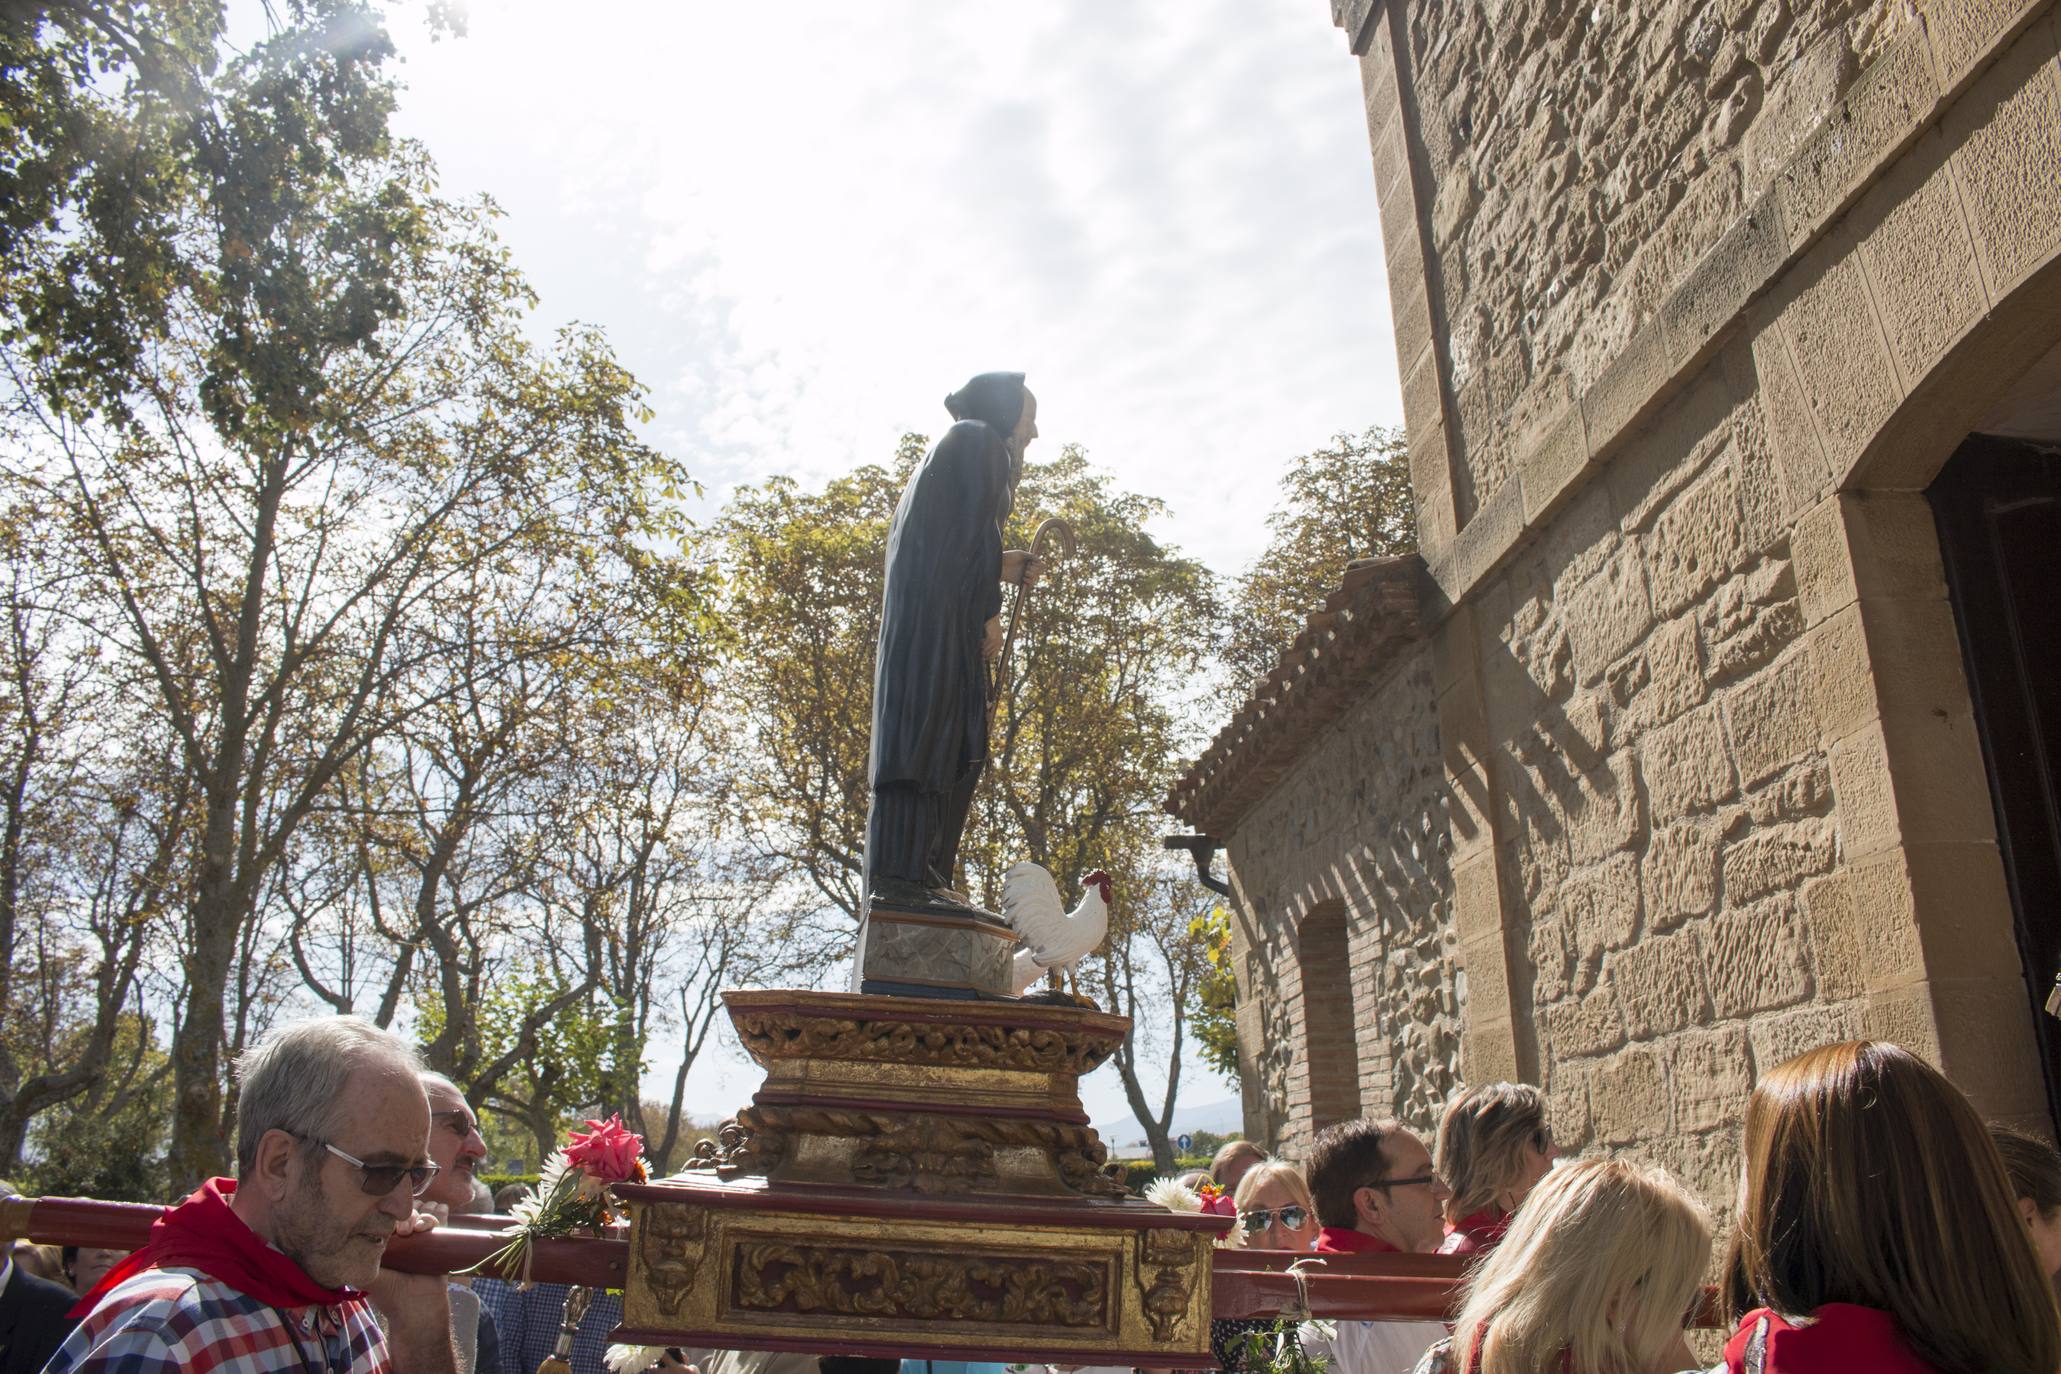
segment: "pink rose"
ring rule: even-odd
[[[591,1129],[588,1133],[571,1132],[565,1151],[570,1162],[595,1178],[607,1183],[631,1181],[640,1176],[642,1137],[624,1127],[618,1114],[613,1114],[604,1122],[590,1119],[586,1123]]]

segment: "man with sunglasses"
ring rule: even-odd
[[[1429,1151],[1420,1139],[1397,1121],[1360,1119],[1326,1128],[1314,1140],[1307,1173],[1321,1229],[1314,1249],[1324,1254],[1436,1253],[1444,1235],[1442,1205],[1451,1194],[1435,1172]],[[1427,1348],[1447,1335],[1443,1322],[1338,1321],[1330,1337],[1307,1325],[1300,1334],[1305,1354],[1325,1356],[1334,1374],[1392,1374],[1413,1369]]]
[[[426,1071],[420,1079],[430,1107],[429,1159],[439,1170],[419,1200],[424,1205],[442,1209],[445,1217],[473,1209],[478,1165],[488,1154],[478,1118],[459,1087],[446,1075]],[[459,1374],[502,1374],[496,1320],[466,1279],[452,1282],[449,1292]]]
[[[439,1172],[427,1151],[430,1111],[419,1077],[423,1065],[407,1042],[354,1017],[328,1017],[283,1028],[269,1035],[238,1060],[237,1177],[211,1179],[154,1225],[149,1244],[119,1264],[79,1304],[85,1319],[46,1367],[45,1374],[282,1374],[452,1374],[455,1368],[445,1276],[381,1272],[387,1240],[435,1224],[414,1205]],[[371,1309],[375,1301],[388,1326],[384,1334]]]

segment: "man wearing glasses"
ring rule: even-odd
[[[474,1209],[478,1165],[488,1153],[477,1117],[458,1085],[444,1075],[428,1071],[420,1077],[430,1110],[428,1156],[439,1170],[419,1202],[441,1207],[445,1217]],[[498,1335],[494,1318],[466,1279],[452,1282],[449,1293],[459,1374],[502,1374]]]
[[[387,1240],[434,1224],[414,1206],[439,1172],[428,1153],[429,1106],[418,1076],[424,1067],[407,1043],[356,1018],[332,1016],[272,1032],[238,1061],[237,1178],[213,1178],[154,1225],[150,1244],[116,1266],[81,1303],[85,1319],[46,1367],[45,1374],[287,1374],[453,1374],[455,1368],[445,1276],[381,1272]],[[385,1334],[373,1317],[372,1300],[388,1324]]]
[[[1436,1253],[1444,1237],[1442,1205],[1451,1194],[1434,1170],[1431,1156],[1423,1142],[1397,1121],[1361,1119],[1332,1126],[1317,1134],[1308,1166],[1308,1183],[1322,1229],[1314,1248],[1319,1254]],[[1413,1369],[1427,1348],[1447,1335],[1444,1323],[1412,1321],[1338,1321],[1332,1337],[1306,1325],[1299,1336],[1305,1354],[1326,1357],[1334,1374],[1389,1374]]]

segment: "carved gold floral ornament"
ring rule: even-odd
[[[1103,1172],[1107,1151],[1091,1128],[1031,1119],[935,1116],[922,1113],[863,1112],[823,1108],[753,1105],[722,1127],[723,1148],[702,1141],[686,1168],[713,1171],[722,1177],[769,1173],[789,1155],[800,1137],[825,1137],[852,1141],[851,1181],[865,1185],[947,1194],[968,1192],[997,1178],[996,1151],[1023,1147],[1044,1154],[1065,1186],[1080,1195],[1118,1198],[1127,1195],[1123,1185]]]
[[[1120,1042],[1120,1034],[1105,1030],[1011,1027],[977,1024],[941,1025],[889,1020],[836,1019],[782,1012],[733,1009],[732,1018],[746,1050],[760,1061],[799,1058],[874,1061],[1081,1075],[1104,1063]]]
[[[1195,1244],[1187,1232],[1152,1230],[1139,1235],[1135,1274],[1141,1296],[1140,1304],[1158,1341],[1169,1341],[1190,1309],[1196,1258]]]
[[[779,1242],[746,1242],[737,1247],[736,1307],[762,1312],[967,1321],[1003,1325],[1105,1328],[1109,1325],[1109,1269],[1107,1264],[1083,1260],[949,1254]]]

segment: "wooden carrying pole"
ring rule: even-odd
[[[1453,1315],[1466,1262],[1459,1256],[1386,1254],[1319,1257],[1294,1253],[1226,1249],[1214,1254],[1211,1309],[1216,1318],[1267,1317],[1291,1313],[1325,1319],[1360,1320],[1448,1320]],[[131,1251],[144,1244],[163,1207],[82,1199],[14,1197],[0,1200],[0,1239]],[[391,1240],[382,1263],[404,1272],[449,1273],[475,1266],[505,1243],[506,1216],[460,1216],[430,1232]],[[607,1236],[538,1240],[528,1276],[535,1281],[620,1290],[627,1280],[628,1240],[621,1232]],[[1714,1290],[1706,1289],[1690,1324],[1705,1327],[1718,1325]],[[522,1274],[502,1272],[498,1277],[520,1279]]]
[[[151,1226],[166,1210],[161,1206],[81,1199],[13,1197],[0,1200],[0,1239],[132,1251],[147,1243]],[[453,1273],[478,1265],[507,1242],[499,1232],[512,1222],[505,1216],[459,1216],[429,1232],[390,1240],[382,1263],[404,1272]],[[537,1240],[528,1277],[536,1281],[613,1288],[625,1285],[628,1263],[628,1243],[623,1233],[604,1237]],[[507,1279],[522,1279],[522,1273],[489,1271]]]

